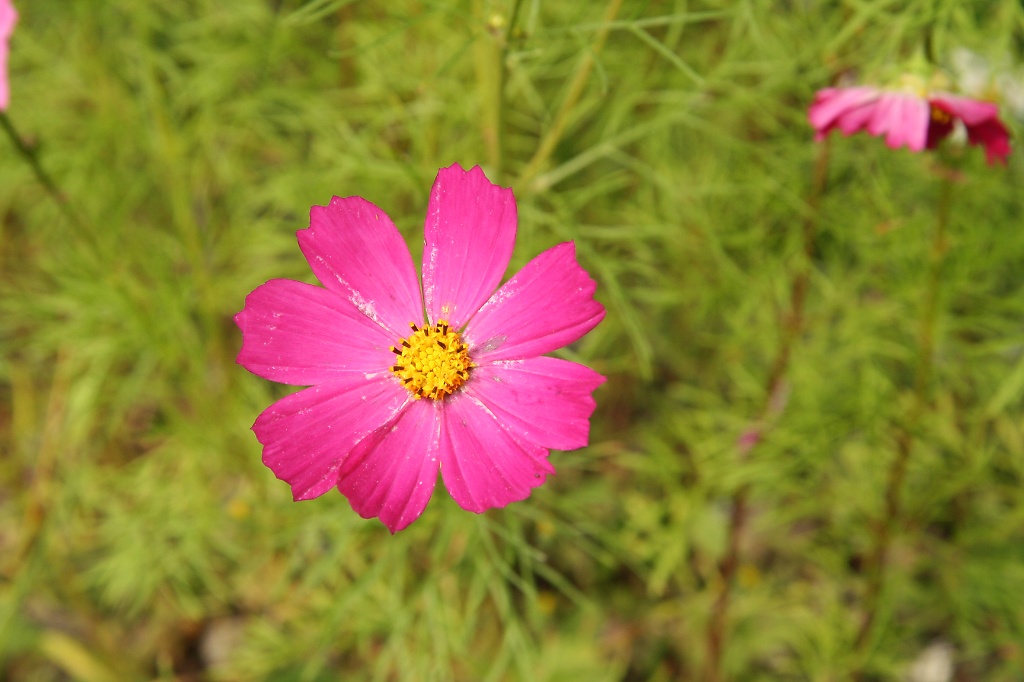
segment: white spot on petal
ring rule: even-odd
[[[491,338],[479,346],[479,350],[482,352],[490,352],[496,350],[502,346],[507,339],[507,335],[500,335]]]

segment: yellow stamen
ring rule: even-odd
[[[935,106],[931,106],[930,109],[931,118],[936,122],[942,124],[948,124],[952,123],[952,118],[949,113]]]
[[[415,323],[410,323],[412,333],[390,349],[398,356],[391,370],[417,399],[425,397],[438,400],[455,392],[469,377],[470,370],[474,365],[469,357],[468,348],[462,341],[458,332],[450,329],[446,320],[438,320],[435,324],[421,329]]]

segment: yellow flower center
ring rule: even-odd
[[[438,400],[455,392],[469,377],[469,371],[474,365],[470,359],[467,346],[463,343],[458,332],[450,329],[446,320],[439,320],[436,324],[421,329],[414,323],[410,323],[412,333],[391,349],[398,357],[391,370],[417,399],[425,397]]]
[[[930,110],[931,119],[937,123],[942,124],[951,124],[953,119],[949,114],[950,113],[931,105]]]

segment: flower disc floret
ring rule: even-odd
[[[396,364],[390,368],[403,384],[417,399],[426,397],[437,401],[452,394],[469,379],[470,369],[474,366],[470,358],[468,347],[463,342],[458,332],[450,328],[447,321],[440,320],[435,324],[420,329],[415,323],[409,323],[413,333],[401,340],[397,346],[392,346],[390,350],[398,356]]]
[[[934,105],[930,105],[930,115],[933,122],[943,125],[953,125],[954,120],[950,114]]]

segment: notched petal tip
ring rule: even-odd
[[[363,518],[379,518],[392,534],[408,526],[422,514],[434,489],[438,473],[438,447],[440,423],[440,407],[431,400],[413,402],[394,420],[381,427],[354,447],[338,476],[338,489],[348,500],[353,509]]]
[[[321,495],[337,484],[340,468],[346,464],[350,452],[356,444],[402,412],[409,402],[409,393],[392,381],[368,381],[360,375],[353,375],[293,393],[274,403],[260,414],[252,428],[263,447],[263,462],[277,477],[291,485],[294,499],[307,499]]]
[[[409,321],[421,318],[422,299],[414,265],[404,239],[385,212],[362,197],[334,197],[326,206],[313,206],[310,210],[310,226],[296,233],[299,246],[315,275],[325,287],[346,298],[365,315],[394,335],[403,333]]]
[[[531,442],[515,438],[480,401],[466,393],[454,395],[444,410],[440,445],[441,473],[445,486],[458,505],[464,509],[478,513],[529,497],[533,489],[543,484],[547,476],[555,472],[548,459],[549,451]]]
[[[501,187],[491,182],[478,165],[466,171],[457,163],[439,171],[432,186],[425,223],[423,265],[422,269],[424,301],[429,320],[447,319],[455,328],[463,326],[497,287],[508,266],[514,246],[518,220],[515,199],[511,189]]]
[[[466,329],[466,339],[481,360],[519,359],[539,356],[565,346],[576,341],[595,327],[605,316],[604,306],[593,297],[598,284],[576,260],[574,243],[570,241],[556,245],[534,258],[491,297]],[[498,345],[495,339],[505,339]]]

